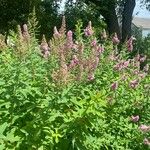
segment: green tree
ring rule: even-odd
[[[36,16],[39,23],[39,26],[41,26],[40,31],[41,34],[48,34],[51,32],[52,26],[54,26],[55,23],[57,23],[57,19],[56,19],[58,15],[57,11],[59,7],[59,1],[57,0],[14,0],[16,1],[8,0],[0,0],[0,33],[4,34],[8,34],[10,29],[15,29],[18,24],[23,25],[23,24],[28,22],[28,19],[34,7],[35,7],[36,12]]]
[[[77,21],[82,20],[84,28],[88,23],[90,21],[92,21],[92,24],[96,30],[96,31],[98,30],[97,34],[98,33],[99,34],[102,29],[107,27],[106,26],[106,25],[103,19],[104,18],[100,18],[102,17],[100,16],[98,11],[94,5],[89,5],[87,8],[87,6],[83,1],[79,1],[78,3],[78,1],[74,3],[71,1],[66,1],[65,10],[64,9],[64,14],[66,17],[67,24],[69,24],[69,26],[67,26],[67,28],[73,30],[75,29],[75,23],[76,25]]]
[[[115,32],[117,33],[120,38],[121,38],[123,42],[129,37],[130,37],[131,32],[131,28],[132,16],[134,8],[136,4],[135,0],[106,0],[108,1],[102,0],[85,0],[85,2],[86,4],[93,3],[97,6],[98,9],[100,14],[104,17],[107,24],[109,33],[111,34]],[[121,12],[121,17],[120,21],[121,23],[119,24],[118,16]],[[119,8],[122,10],[119,12],[117,8]],[[123,25],[122,26],[122,27],[119,26]]]
[[[13,1],[7,0],[0,0],[0,23],[1,21],[0,28],[0,32],[2,33],[6,32],[10,29],[15,28],[13,27],[17,25],[18,24],[22,24],[26,22],[27,22],[28,16],[32,10],[34,6],[39,5],[37,4],[41,1],[39,0],[17,0]]]
[[[150,0],[143,0],[140,2],[144,5],[146,5],[147,10],[149,10],[150,12]]]
[[[101,16],[103,16],[108,28],[108,31],[110,35],[116,32],[121,40],[124,42],[131,36],[131,31],[132,17],[134,9],[136,4],[136,0],[86,0],[82,1],[76,0],[76,3],[85,3],[86,7],[93,6],[96,13],[93,13],[93,18],[97,16],[103,15]],[[141,0],[141,2],[146,3],[147,8],[150,8],[148,7],[150,3],[150,1],[148,0]],[[68,0],[67,3],[70,2],[71,4],[71,0]]]

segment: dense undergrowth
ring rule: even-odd
[[[78,23],[74,35],[71,30],[66,33],[65,28],[65,21],[64,19],[61,28],[58,32],[56,26],[54,29],[54,37],[47,43],[44,36],[40,47],[34,38],[28,33],[27,26],[24,25],[22,33],[20,27],[18,29],[18,34],[13,34],[12,41],[7,46],[1,42],[0,65],[0,149],[26,150],[118,150],[148,150],[150,146],[150,78],[148,64],[145,64],[144,68],[140,69],[140,64],[146,62],[147,58],[138,54],[134,57],[131,57],[133,46],[134,38],[132,37],[127,41],[127,45],[123,45],[123,49],[120,53],[117,47],[119,41],[116,34],[109,40],[104,30],[100,38],[96,38],[91,21],[84,31],[81,22]]]

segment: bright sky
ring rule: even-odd
[[[146,10],[147,9],[143,6],[144,7],[140,7],[140,4],[138,0],[137,1],[136,6],[134,10],[134,16],[146,18],[150,18],[150,11]],[[135,14],[138,13],[137,15]]]

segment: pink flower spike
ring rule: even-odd
[[[118,82],[114,82],[113,84],[112,82],[111,88],[112,90],[116,90],[118,87]]]
[[[95,39],[91,42],[91,46],[94,47],[96,46],[97,42],[97,40]]]
[[[71,62],[68,67],[71,69],[72,68],[73,68],[79,64],[79,61],[76,55],[73,55]]]
[[[133,45],[131,44],[127,46],[129,52],[132,52],[133,50]]]
[[[130,61],[129,60],[124,62],[123,63],[123,68],[127,68],[129,65]]]
[[[141,57],[139,61],[141,62],[145,62],[146,58],[146,56],[142,56],[144,57]]]
[[[76,65],[77,63],[78,65],[79,61],[76,55],[73,55],[73,60]]]
[[[138,115],[136,116],[131,116],[131,121],[134,122],[134,123],[139,121],[139,116]]]
[[[129,52],[132,52],[133,50],[133,40],[135,40],[135,39],[132,35],[131,37],[127,42],[127,48]]]
[[[123,67],[122,63],[119,63],[115,65],[114,68],[114,69],[119,71],[123,69]]]
[[[101,38],[105,40],[106,38],[107,40],[107,36],[106,31],[104,28],[103,31],[101,35]]]
[[[146,73],[142,73],[138,75],[140,76],[139,77],[143,79],[144,77],[145,79]]]
[[[74,51],[78,51],[78,45],[77,44],[73,44],[72,47],[72,48]]]
[[[85,36],[89,36],[93,35],[94,32],[92,28],[92,24],[90,20],[89,23],[85,30],[84,29]]]
[[[139,80],[132,80],[131,82],[130,80],[130,85],[132,88],[136,88],[137,87],[139,82],[137,81]]]
[[[67,48],[70,48],[68,49],[73,48],[73,36],[72,38],[73,34],[71,30],[70,29],[67,33],[67,40],[66,44]]]
[[[136,75],[138,75],[139,74],[139,70],[135,70],[132,72]]]
[[[94,61],[94,63],[92,67],[93,70],[94,68],[94,71],[97,67],[99,63],[99,57],[96,57]]]
[[[150,146],[150,140],[146,138],[143,140],[143,142],[144,144]]]
[[[73,34],[71,30],[70,29],[67,33],[67,37],[71,37],[72,39]]]
[[[137,54],[135,58],[133,58],[137,61],[141,60],[140,59],[140,54]]]
[[[112,39],[113,44],[115,45],[119,44],[120,40],[118,38],[117,34],[115,33]]]
[[[59,38],[61,34],[59,33],[56,26],[54,28],[54,32],[53,36],[56,38]]]
[[[146,132],[150,131],[150,126],[145,125],[141,125],[139,128],[142,132]]]
[[[89,74],[88,79],[90,81],[94,80],[95,79],[94,74]]]
[[[104,46],[99,44],[97,48],[98,55],[104,52]]]
[[[28,32],[28,29],[27,24],[24,24],[23,26],[23,30],[24,32]]]
[[[143,69],[145,72],[148,72],[149,68],[149,66],[150,65],[146,64]]]
[[[44,58],[47,59],[49,57],[50,53],[49,51],[45,51],[45,53],[43,55]]]
[[[50,48],[49,48],[47,43],[46,42],[44,43],[45,42],[41,43],[40,48],[42,55],[44,58],[48,58],[48,57],[50,54]]]
[[[119,58],[113,54],[112,54],[109,56],[110,60],[115,61]]]

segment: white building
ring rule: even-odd
[[[132,22],[134,25],[142,30],[142,36],[144,37],[148,35],[149,33],[150,35],[150,18],[144,18],[134,17],[132,21]]]

